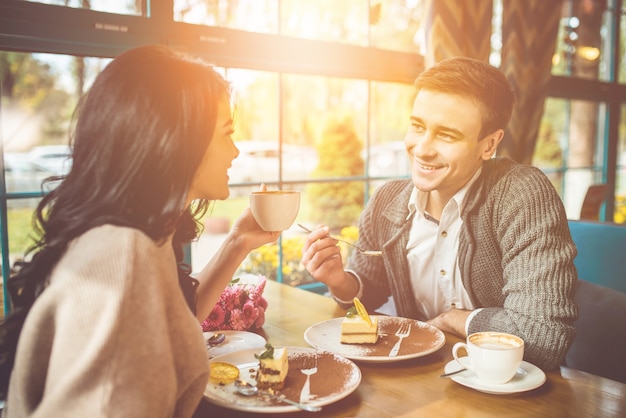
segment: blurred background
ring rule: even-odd
[[[73,109],[98,72],[118,53],[145,43],[165,43],[213,63],[234,86],[235,139],[241,153],[229,171],[231,198],[216,202],[204,222],[205,229],[200,239],[189,248],[189,261],[196,271],[210,258],[234,220],[248,204],[247,194],[262,182],[272,189],[298,189],[303,194],[298,222],[311,226],[326,224],[349,240],[357,240],[357,218],[374,189],[385,181],[409,176],[409,164],[402,140],[407,129],[414,95],[413,80],[424,68],[448,55],[475,55],[502,69],[517,85],[521,93],[537,96],[529,105],[533,118],[514,118],[503,154],[536,166],[547,173],[564,201],[569,219],[580,219],[589,186],[600,185],[599,205],[590,216],[605,222],[626,223],[626,7],[622,0],[554,0],[538,4],[551,11],[534,10],[525,2],[513,0],[479,0],[472,2],[437,0],[96,0],[33,1],[3,0],[0,4],[0,128],[1,142],[0,221],[2,244],[2,278],[9,274],[11,263],[23,258],[34,237],[31,221],[34,206],[46,190],[41,186],[43,178],[66,173],[72,165],[67,133]],[[258,249],[241,267],[241,273],[255,273],[322,293],[326,290],[310,279],[300,262],[304,234],[295,227],[284,232],[278,244]],[[538,33],[526,55],[514,57],[511,36],[512,19],[521,19],[523,35]],[[474,40],[474,45],[461,46],[462,39]]]

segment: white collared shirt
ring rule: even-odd
[[[461,280],[461,276],[457,261],[460,230],[462,223],[461,214],[468,190],[481,173],[480,168],[466,185],[455,194],[445,206],[439,222],[427,214],[425,210],[428,194],[414,188],[409,201],[409,217],[414,214],[407,247],[410,278],[415,299],[423,320],[428,320],[455,307],[459,309],[473,310],[474,307]],[[470,319],[473,315],[466,322],[466,329]]]

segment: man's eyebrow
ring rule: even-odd
[[[457,136],[464,136],[464,134],[459,130],[454,128],[441,125],[436,125],[435,127],[436,131],[440,132],[444,132],[456,135]],[[409,120],[413,123],[422,123],[423,125],[424,121],[420,118],[415,116],[411,116]]]

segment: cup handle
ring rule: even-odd
[[[455,360],[464,368],[468,369],[472,369],[472,367],[470,364],[466,364],[461,362],[458,356],[458,351],[463,348],[466,352],[469,357],[469,353],[467,344],[463,342],[458,342],[456,343],[455,343],[452,349],[452,353],[454,357]]]

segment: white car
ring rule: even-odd
[[[44,179],[53,175],[53,173],[33,163],[30,157],[27,153],[4,153],[5,182],[7,192],[40,192],[42,189],[42,183]]]
[[[229,174],[231,185],[254,183],[254,184],[279,182],[279,155],[278,142],[262,141],[237,141],[235,144],[240,151],[239,155],[233,162]],[[318,164],[317,152],[312,147],[298,146],[283,143],[282,148],[282,181],[309,180],[312,172]]]
[[[56,175],[65,175],[70,171],[72,164],[72,155],[70,147],[66,145],[45,145],[34,147],[29,153],[32,162],[40,167],[53,173]]]
[[[410,160],[407,154],[406,147],[403,141],[391,141],[385,143],[372,145],[370,151],[370,164],[369,175],[375,177],[401,177],[410,176],[411,172]],[[364,149],[363,154],[363,159],[367,157]]]

